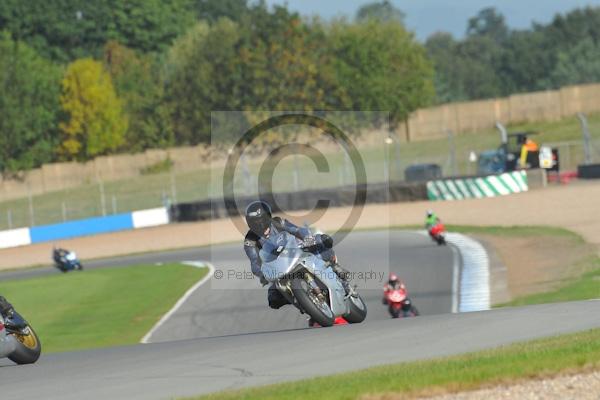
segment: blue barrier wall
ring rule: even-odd
[[[34,227],[30,228],[31,243],[35,243],[97,234],[130,229],[134,229],[132,213],[124,213],[111,216],[99,217],[56,224]]]

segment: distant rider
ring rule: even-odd
[[[68,250],[54,247],[52,253],[52,257],[56,264],[61,265],[64,261],[64,259],[69,252]]]
[[[337,264],[336,256],[332,248],[333,240],[329,235],[323,234],[311,235],[308,229],[297,226],[288,221],[278,217],[273,217],[270,205],[264,201],[255,201],[248,205],[245,212],[245,217],[249,230],[244,239],[244,250],[250,261],[252,273],[259,278],[263,287],[269,283],[262,274],[261,269],[262,262],[259,252],[263,245],[270,235],[285,231],[293,235],[302,241],[302,247],[318,253],[324,261],[329,262],[335,273],[339,276],[346,288],[349,273]],[[271,308],[276,309],[290,303],[272,283],[268,290],[268,303]]]
[[[388,280],[384,285],[383,292],[383,298],[382,303],[387,305],[387,301],[386,296],[389,292],[400,289],[401,290],[406,290],[405,284],[401,281],[395,273],[390,273]]]
[[[426,212],[425,226],[428,232],[436,225],[441,222],[441,221],[434,212],[430,209]]]

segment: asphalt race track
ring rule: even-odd
[[[425,316],[402,320],[390,320],[380,302],[380,283],[377,279],[358,281],[359,287],[373,287],[362,291],[369,308],[369,315],[363,324],[316,329],[306,328],[306,320],[289,306],[276,311],[266,308],[266,291],[254,280],[235,277],[235,272],[248,268],[240,245],[227,245],[201,249],[86,263],[87,268],[142,262],[161,262],[179,260],[209,260],[230,279],[212,280],[197,290],[179,310],[150,338],[158,343],[97,350],[43,355],[37,364],[17,367],[5,359],[0,361],[0,382],[3,398],[86,399],[124,398],[133,399],[161,399],[298,379],[385,364],[461,353],[539,337],[582,330],[600,326],[600,320],[589,316],[600,314],[600,301],[557,304],[463,314],[450,314],[452,296],[453,250],[435,246],[424,236],[407,232],[358,232],[351,235],[336,248],[341,262],[353,272],[371,271],[387,273],[388,267],[399,274],[406,282],[415,304]],[[10,272],[12,278],[55,272],[51,271]]]

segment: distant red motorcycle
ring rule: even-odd
[[[388,310],[392,318],[411,317],[418,316],[419,312],[415,306],[413,305],[411,300],[408,296],[406,288],[402,285],[401,287],[391,289],[384,292],[384,296],[383,303],[388,305]]]
[[[432,239],[433,240],[439,245],[446,245],[446,230],[444,225],[440,222],[438,222],[438,223],[429,229],[429,234]]]

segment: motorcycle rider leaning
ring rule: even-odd
[[[404,290],[406,289],[405,284],[400,280],[396,274],[392,272],[389,276],[388,280],[384,285],[383,292],[383,297],[382,302],[383,304],[387,304],[386,294],[391,291],[399,289]]]
[[[271,208],[266,201],[254,201],[246,207],[245,217],[249,230],[244,239],[244,250],[250,261],[252,273],[259,278],[263,287],[269,283],[262,274],[261,269],[262,262],[259,252],[265,242],[271,234],[285,231],[302,240],[302,247],[306,250],[320,254],[321,258],[329,264],[347,289],[349,273],[337,264],[336,256],[332,248],[333,240],[329,235],[323,234],[312,236],[308,229],[299,227],[284,219],[272,216]],[[272,283],[268,290],[268,303],[271,308],[276,309],[290,303]]]
[[[441,221],[434,212],[430,209],[426,212],[425,226],[428,231],[433,227],[439,223]]]

